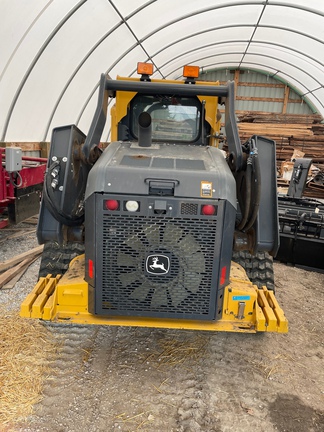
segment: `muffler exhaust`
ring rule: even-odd
[[[138,122],[138,145],[142,147],[150,147],[152,143],[152,120],[151,115],[147,112],[143,112],[139,115]]]

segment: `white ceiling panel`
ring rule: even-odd
[[[150,61],[154,63],[156,77],[173,78],[181,76],[183,64],[196,64],[205,69],[245,68],[263,71],[293,87],[310,102],[318,113],[324,116],[324,2],[320,0],[207,0],[200,2],[188,0],[37,0],[22,2],[18,0],[0,1],[0,15],[3,19],[0,31],[0,141],[38,141],[49,140],[52,128],[63,124],[76,123],[86,134],[95,109],[98,83],[101,73],[109,73],[113,79],[117,75],[130,76],[135,74],[137,61]],[[104,134],[110,133],[108,123]]]

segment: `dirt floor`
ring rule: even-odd
[[[224,432],[324,432],[324,274],[275,263],[275,277],[277,297],[289,321],[289,334],[241,334],[134,328],[57,325],[47,325],[48,331],[53,334],[61,349],[48,360],[50,368],[43,390],[43,400],[34,407],[34,414],[25,420],[9,425],[0,425],[0,431],[21,432],[99,432],[103,431]],[[12,290],[0,291],[0,304],[11,310],[16,309],[37,280],[39,260],[33,264]],[[0,261],[37,246],[34,234],[23,238],[0,243]]]

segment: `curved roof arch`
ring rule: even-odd
[[[0,12],[5,24],[0,29],[0,42],[2,55],[0,61],[0,140],[5,141],[49,141],[52,127],[73,122],[86,132],[94,112],[99,78],[102,72],[109,73],[113,78],[117,75],[131,76],[135,74],[137,61],[151,61],[155,68],[155,78],[178,78],[184,64],[199,64],[202,70],[226,68],[258,69],[285,82],[293,88],[323,116],[324,112],[324,90],[323,86],[324,58],[324,0],[307,1],[303,0],[207,0],[200,2],[192,0],[138,0],[40,0],[22,3],[18,0],[0,3]]]

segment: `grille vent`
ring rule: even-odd
[[[213,279],[216,233],[216,220],[207,222],[198,218],[178,218],[114,215],[103,214],[103,249],[98,256],[102,256],[102,313],[113,315],[128,315],[182,318],[212,319],[215,313],[215,296]],[[164,263],[170,262],[170,266],[167,273],[161,273]],[[154,274],[155,266],[160,266],[158,273]],[[152,258],[157,258],[155,264]]]
[[[181,203],[181,214],[186,215],[197,215],[198,213],[198,204],[192,203]]]

